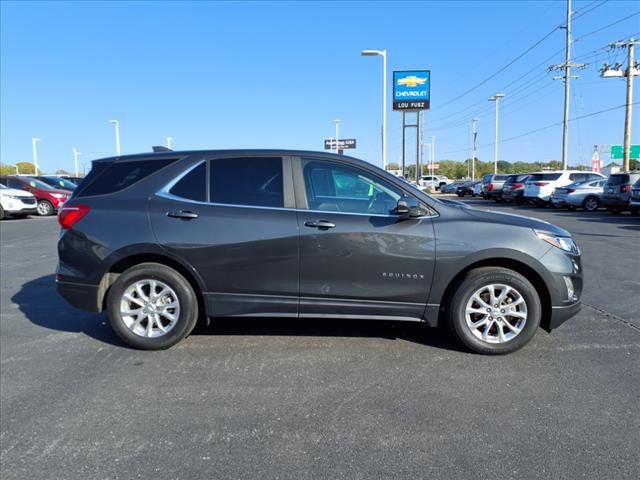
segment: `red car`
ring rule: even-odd
[[[54,188],[39,180],[26,176],[4,176],[0,178],[0,182],[10,188],[18,189],[27,191],[33,194],[37,200],[37,213],[42,216],[53,215],[70,196],[72,192],[66,190]]]

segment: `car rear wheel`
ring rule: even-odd
[[[4,219],[5,218],[5,214],[4,210],[1,205],[0,208],[0,220]]]
[[[47,200],[39,200],[37,204],[37,211],[38,215],[43,216],[48,216],[53,214],[54,210],[53,205]]]
[[[195,326],[198,316],[198,302],[194,291],[189,282],[179,273],[173,269],[164,265],[155,263],[144,263],[133,267],[121,274],[109,290],[107,298],[107,311],[111,326],[121,339],[131,347],[147,350],[157,350],[169,348],[187,336]]]
[[[529,342],[534,335],[540,323],[542,310],[539,296],[533,285],[523,276],[512,270],[499,267],[482,267],[469,272],[458,286],[452,297],[448,310],[449,314],[448,322],[450,330],[461,343],[474,352],[486,354],[503,354],[515,351]]]
[[[590,212],[595,211],[599,208],[600,204],[599,198],[592,196],[589,197],[585,198],[582,205],[583,209]]]

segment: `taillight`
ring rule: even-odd
[[[68,229],[72,228],[75,224],[89,213],[90,207],[86,205],[74,205],[72,206],[66,206],[60,209],[58,215],[58,219],[59,223],[63,229]]]
[[[626,184],[621,186],[621,191],[622,193],[626,193],[631,191],[631,186],[630,184]]]
[[[512,188],[515,189],[523,188],[524,186],[524,184],[520,183],[514,183],[513,185],[512,183]]]
[[[568,189],[570,188],[566,189],[567,193],[571,193],[575,192],[575,189]]]
[[[534,185],[536,186],[543,187],[541,186],[546,186],[549,182],[534,182]]]
[[[488,186],[488,191],[493,191],[494,187],[494,186],[491,182]]]

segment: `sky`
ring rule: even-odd
[[[231,148],[287,148],[323,150],[323,139],[335,136],[333,119],[341,119],[340,138],[357,138],[357,148],[347,153],[381,166],[382,58],[360,56],[362,49],[387,49],[390,92],[392,70],[431,69],[431,109],[423,113],[425,144],[434,134],[436,160],[470,158],[470,118],[478,117],[479,160],[493,161],[494,104],[487,99],[497,91],[506,94],[500,105],[499,160],[539,162],[561,158],[562,125],[528,133],[563,121],[563,86],[546,67],[564,61],[565,12],[565,1],[379,2],[151,2],[0,2],[0,162],[7,164],[32,160],[31,137],[38,137],[38,163],[44,171],[73,170],[72,146],[81,151],[80,162],[88,171],[91,160],[115,155],[114,129],[108,120],[120,121],[122,154],[147,152],[170,136],[175,150]],[[570,117],[580,117],[625,104],[625,80],[600,78],[599,69],[604,62],[626,61],[626,50],[606,51],[609,42],[640,36],[640,3],[635,1],[574,0],[573,47],[575,62],[589,64],[571,84]],[[593,146],[622,143],[624,108],[571,121],[569,164],[590,164]],[[388,161],[400,160],[402,113],[393,111],[388,103]],[[407,131],[407,163],[414,163],[415,133]],[[636,106],[636,123],[632,132],[632,143],[640,143],[640,114]]]

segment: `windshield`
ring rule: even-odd
[[[75,190],[78,186],[66,179],[59,177],[36,177],[41,181],[53,187],[58,188],[69,190]]]
[[[34,178],[26,177],[22,180],[30,186],[34,188],[36,188],[44,190],[53,190],[53,188],[49,185],[41,181]]]
[[[551,181],[556,180],[560,178],[562,174],[560,173],[536,173],[538,174],[533,174],[528,178],[528,182],[543,181]]]
[[[625,174],[617,174],[615,175],[611,175],[608,180],[607,183],[610,185],[619,185],[624,183],[628,183],[630,180],[629,175]]]

